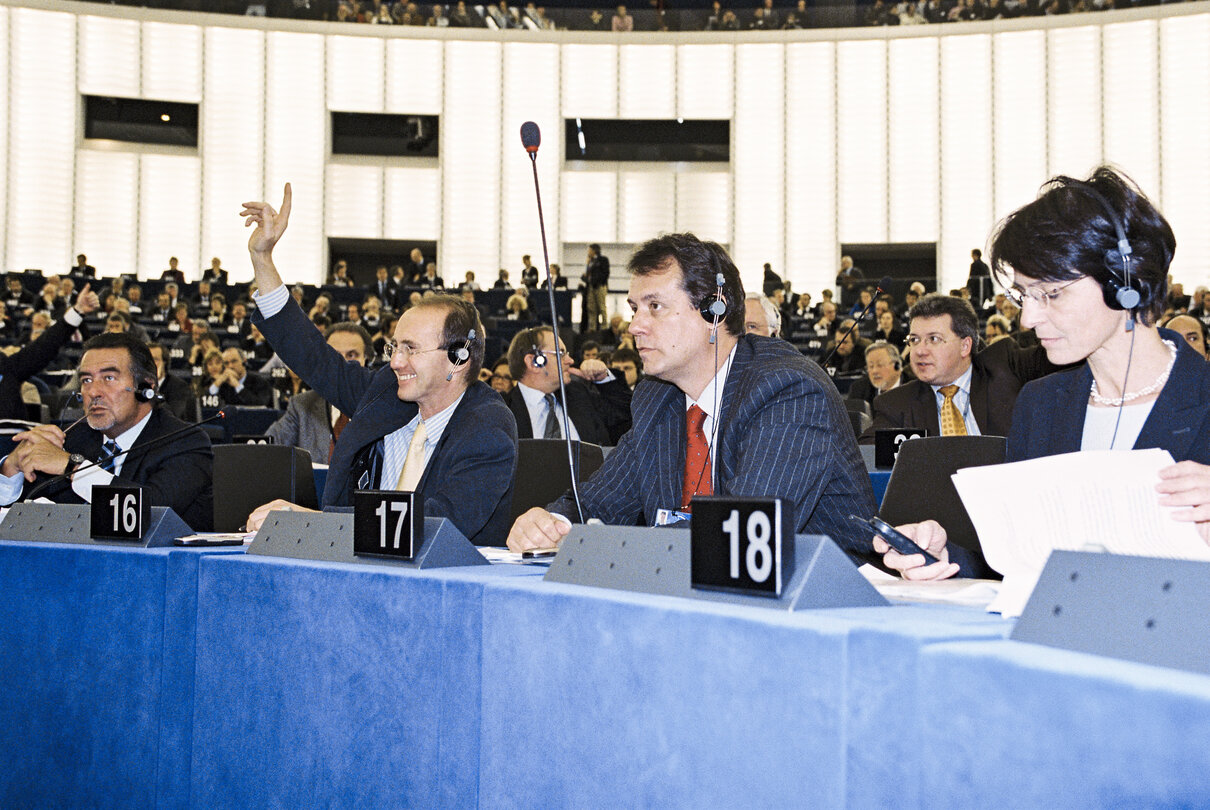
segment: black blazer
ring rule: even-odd
[[[27,411],[21,396],[21,386],[24,381],[41,371],[54,361],[77,328],[60,319],[45,330],[41,336],[11,356],[0,353],[0,418],[26,419]],[[87,334],[83,324],[79,328],[82,334]]]
[[[618,378],[606,383],[590,383],[573,378],[566,386],[568,401],[567,412],[577,431],[581,441],[606,446],[613,446],[631,426],[630,405],[632,393],[623,380]],[[506,403],[516,419],[518,438],[533,438],[532,422],[519,385],[503,396]]]
[[[335,445],[323,496],[324,506],[350,506],[353,490],[379,486],[385,436],[408,423],[418,413],[417,405],[397,399],[398,381],[389,366],[373,370],[345,361],[326,341],[292,300],[280,313],[266,320],[258,311],[253,321],[276,349],[282,360],[329,402],[352,417]],[[516,421],[495,391],[478,381],[471,384],[447,425],[417,487],[426,516],[447,518],[476,545],[504,545],[511,522],[511,502],[517,450]]]
[[[171,507],[194,531],[209,531],[213,525],[212,481],[213,453],[208,435],[197,425],[172,441],[140,450],[154,440],[188,426],[162,407],[155,407],[149,420],[122,464],[122,475],[114,478],[113,485],[142,486],[151,505]],[[102,448],[104,435],[82,423],[68,434],[63,448],[69,452],[79,453],[91,461],[100,460],[104,455]],[[52,485],[41,494],[57,503],[83,503],[67,480]],[[25,484],[26,493],[51,476],[39,474],[34,482]]]
[[[192,387],[185,380],[170,373],[159,386],[158,391],[163,398],[163,406],[179,419],[190,422],[198,422],[198,402]]]
[[[272,407],[273,401],[273,386],[267,380],[252,372],[246,372],[243,389],[237,392],[234,387],[225,382],[219,389],[219,396],[224,405]]]
[[[203,273],[201,280],[206,281],[210,281],[216,284],[225,286],[228,285],[228,271],[224,269],[220,269],[216,275],[212,268],[207,268]]]

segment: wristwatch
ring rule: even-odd
[[[78,453],[72,453],[69,458],[68,462],[62,474],[66,478],[70,478],[74,471],[87,461],[85,457]]]

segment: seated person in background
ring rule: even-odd
[[[110,333],[117,332],[129,332],[137,338],[145,343],[149,340],[146,330],[140,325],[134,323],[129,316],[129,315],[122,311],[116,310],[110,314],[106,320],[105,331]]]
[[[83,329],[84,318],[99,309],[98,297],[86,283],[73,307],[67,309],[62,317],[31,342],[12,355],[0,356],[0,419],[25,419],[27,414],[21,395],[21,384],[53,363],[77,329]]]
[[[211,297],[210,306],[210,310],[206,318],[211,327],[221,331],[225,331],[226,326],[229,321],[229,315],[226,309],[226,298],[220,293],[214,293]]]
[[[173,348],[181,350],[191,366],[199,366],[207,351],[219,349],[219,341],[210,331],[209,326],[205,321],[200,319],[191,323],[190,330],[174,341]],[[208,339],[210,345],[204,345]]]
[[[170,300],[170,296],[166,293],[161,293],[157,295],[155,304],[149,313],[150,318],[153,322],[162,323],[166,323],[173,318],[173,312]]]
[[[899,327],[896,317],[890,309],[886,307],[878,315],[878,328],[874,333],[874,340],[888,343],[898,348],[903,346],[906,335]]]
[[[491,388],[502,395],[506,394],[513,389],[515,383],[509,370],[507,355],[498,358],[492,367],[489,383]]]
[[[173,332],[179,332],[183,336],[189,335],[193,330],[194,321],[190,318],[188,305],[182,302],[175,306],[173,311],[172,318],[167,327],[168,331]],[[206,324],[204,319],[198,319],[199,323]]]
[[[988,317],[985,327],[985,342],[989,346],[1005,338],[1011,337],[1012,325],[1005,317],[997,313]]]
[[[922,428],[930,435],[984,435],[1007,436],[1012,422],[1013,406],[1022,385],[1057,369],[1040,349],[1022,349],[1012,341],[1002,341],[975,354],[975,345],[979,338],[978,321],[969,300],[935,293],[921,298],[910,313],[910,333],[905,341],[910,349],[910,364],[916,379],[873,399],[873,425],[861,437],[862,443],[873,443],[876,430],[888,428]]]
[[[538,327],[520,331],[512,340],[508,352],[510,374],[518,384],[503,397],[516,419],[518,438],[564,438],[564,410],[559,399],[559,384],[553,331],[548,327]],[[563,364],[563,379],[568,401],[566,413],[570,420],[570,438],[594,444],[612,446],[630,427],[630,390],[623,381],[613,376],[599,359],[585,359],[579,369],[572,368],[572,359],[561,339],[559,343]]]
[[[856,329],[849,331],[856,321],[847,319],[838,326],[835,339],[825,348],[826,370],[837,375],[855,375],[864,372],[864,351],[869,342],[859,337]]]
[[[529,308],[527,299],[523,296],[518,294],[512,294],[506,302],[507,320],[524,321],[533,320],[532,312]]]
[[[192,301],[192,310],[191,314],[197,317],[204,317],[210,312],[213,293],[210,281],[201,281],[198,285],[198,290]]]
[[[229,320],[225,328],[226,333],[236,337],[240,340],[241,348],[250,349],[251,321],[248,317],[246,304],[242,301],[236,301],[231,307]]]
[[[495,289],[511,289],[513,288],[509,280],[509,274],[507,270],[502,267],[499,272],[498,277],[492,288]]]
[[[1204,358],[1207,358],[1207,327],[1195,318],[1185,314],[1178,314],[1163,321],[1160,325],[1181,335],[1191,348]]]
[[[567,281],[566,277],[562,276],[560,265],[552,263],[550,266],[551,278],[553,280],[555,289],[567,289]],[[538,288],[545,290],[549,288],[549,279],[543,278]]]
[[[745,299],[745,333],[769,337],[777,337],[780,331],[781,323],[781,314],[778,307],[768,298],[759,292],[748,292]]]
[[[207,393],[218,396],[223,405],[235,405],[261,407],[273,407],[273,387],[266,379],[246,370],[246,355],[242,349],[231,347],[222,352],[224,371],[209,384]]]
[[[346,361],[320,337],[288,297],[272,258],[272,249],[286,230],[291,206],[291,190],[287,183],[280,213],[263,201],[246,203],[241,214],[256,228],[249,240],[249,251],[259,287],[256,322],[285,361],[331,404],[352,416],[334,448],[323,499],[324,506],[350,506],[355,489],[397,489],[415,492],[423,502],[425,516],[448,518],[473,544],[500,545],[507,532],[516,462],[516,421],[498,395],[477,380],[485,345],[484,331],[475,309],[456,297],[435,295],[404,312],[385,351],[391,365],[373,371]],[[248,529],[257,529],[271,510],[297,508],[285,502],[272,502],[255,510],[249,518]]]
[[[835,304],[830,301],[825,300],[820,306],[820,315],[812,327],[813,330],[818,337],[832,339],[836,337],[839,325],[837,318],[837,309]]]
[[[876,341],[865,348],[866,376],[854,381],[847,394],[847,399],[860,400],[872,403],[875,397],[899,386],[902,380],[902,358],[895,345],[882,341]]]
[[[654,524],[659,510],[689,510],[693,495],[720,494],[783,497],[792,511],[794,531],[830,535],[846,552],[862,556],[871,549],[869,539],[848,516],[876,514],[870,482],[839,394],[820,368],[787,343],[744,334],[744,292],[737,268],[720,246],[683,233],[653,238],[639,248],[628,264],[632,277],[627,301],[635,314],[630,324],[648,375],[636,389],[632,405],[634,425],[596,473],[579,487],[584,513],[580,516],[569,494],[547,507],[530,509],[516,520],[507,542],[512,550],[554,547],[570,531],[571,521],[595,518],[618,525]],[[700,307],[718,296],[717,273],[725,276],[721,298],[727,305],[726,315],[718,320],[703,320]]]
[[[168,269],[164,270],[161,275],[160,280],[165,281],[170,281],[180,285],[185,284],[184,272],[179,267],[179,258],[170,256]]]
[[[1204,540],[1210,539],[1210,367],[1176,333],[1154,326],[1165,305],[1167,271],[1175,249],[1175,237],[1166,220],[1134,184],[1111,168],[1101,167],[1086,182],[1058,176],[1045,185],[1039,197],[1003,220],[994,233],[990,250],[993,275],[1022,303],[1022,325],[1035,331],[1051,362],[1075,367],[1029,383],[1019,394],[1006,449],[1009,462],[1083,450],[1162,448],[1169,451],[1177,463],[1161,471],[1155,488],[1160,505],[1176,507],[1171,518],[1195,523]],[[969,571],[966,556],[959,548],[947,548],[945,530],[932,520],[899,528],[940,560],[926,567],[920,555],[901,556],[876,539],[875,546],[887,565],[910,579],[937,579]],[[1123,309],[1116,292],[1128,286],[1140,296],[1134,309]],[[1124,258],[1114,221],[1122,227],[1131,250]]]
[[[349,421],[349,416],[330,404],[315,390],[307,390],[292,396],[285,413],[265,431],[265,435],[273,438],[276,444],[299,447],[308,451],[314,463],[328,464],[336,441]],[[368,333],[356,323],[343,322],[334,325],[327,330],[325,341],[347,361],[364,367],[373,354],[372,342]]]
[[[213,257],[211,261],[211,266],[204,271],[201,280],[224,286],[228,285],[228,272],[221,267],[221,259],[217,257]]]
[[[326,284],[330,286],[349,287],[355,286],[349,275],[348,266],[346,261],[342,259],[336,262],[332,271],[326,280]]]
[[[444,283],[443,278],[437,275],[437,268],[436,263],[431,262],[426,265],[425,274],[417,281],[417,285],[425,289],[439,290],[444,289]]]
[[[581,363],[585,360],[600,359],[600,346],[596,341],[586,340],[581,343],[580,349]]]
[[[630,390],[633,391],[638,382],[643,377],[641,359],[637,351],[627,348],[620,348],[613,352],[610,362],[610,368],[616,373],[622,376]]]
[[[50,315],[44,311],[34,312],[30,319],[29,325],[18,340],[21,345],[28,344],[42,335],[51,325],[53,321]]]
[[[197,427],[164,444],[152,445],[153,441],[187,426],[143,392],[155,388],[155,365],[146,345],[127,333],[100,334],[86,342],[78,371],[87,425],[77,425],[68,436],[55,425],[42,425],[14,436],[18,447],[0,463],[0,503],[10,504],[56,476],[66,476],[38,493],[58,503],[90,503],[93,485],[141,486],[151,505],[172,507],[193,530],[208,531],[212,524],[212,449],[204,431]],[[75,475],[75,469],[96,461],[105,462]],[[122,451],[130,451],[127,455],[113,457]]]
[[[203,352],[202,360],[194,365],[201,368],[201,375],[196,374],[194,380],[197,396],[203,399],[203,404],[207,407],[218,407],[220,403],[216,389],[212,394],[209,389],[218,387],[225,378],[225,366],[221,352],[216,345]]]
[[[35,303],[33,294],[24,288],[21,278],[18,274],[10,274],[7,283],[9,288],[4,302],[10,310],[16,313],[21,313],[28,309],[32,309]]]
[[[157,379],[156,388],[163,406],[179,419],[192,422],[198,421],[198,405],[196,396],[191,386],[183,379],[168,373],[166,351],[161,344],[152,342],[147,345],[154,361]]]
[[[479,291],[482,289],[475,279],[475,273],[472,271],[467,271],[463,282],[458,285],[458,291],[464,291],[468,290],[473,291]]]
[[[85,254],[79,254],[76,258],[76,263],[69,271],[69,275],[94,279],[96,278],[96,268],[88,264]]]

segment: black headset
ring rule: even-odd
[[[451,346],[447,348],[447,357],[454,367],[447,376],[447,382],[452,380],[452,376],[457,369],[469,362],[470,356],[469,348],[478,335],[472,327],[469,331],[463,344],[459,346]]]
[[[150,381],[144,381],[142,387],[136,388],[127,388],[126,390],[132,391],[137,402],[152,402],[161,399],[157,392],[154,384]]]
[[[1142,293],[1136,287],[1137,277],[1132,270],[1132,266],[1136,261],[1123,222],[1104,195],[1087,183],[1075,182],[1070,185],[1097,201],[1103,209],[1115,232],[1117,240],[1116,249],[1109,249],[1104,255],[1104,264],[1109,274],[1102,284],[1103,297],[1106,304],[1111,310],[1122,310],[1130,312],[1132,323],[1134,318],[1134,310],[1138,308],[1142,301]]]
[[[723,293],[725,282],[724,274],[720,271],[715,274],[717,288],[714,294],[703,299],[698,306],[700,312],[703,318],[712,325],[713,329],[710,336],[709,342],[714,343],[717,329],[720,322],[724,320],[729,313],[729,304]]]

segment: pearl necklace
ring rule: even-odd
[[[1169,349],[1171,354],[1168,366],[1160,376],[1150,385],[1137,391],[1126,394],[1119,398],[1109,398],[1099,394],[1096,381],[1094,378],[1091,385],[1091,398],[1098,404],[1114,407],[1121,406],[1126,403],[1149,395],[1159,390],[1168,379],[1176,361],[1178,352],[1177,348],[1174,342],[1166,339],[1162,341]]]

